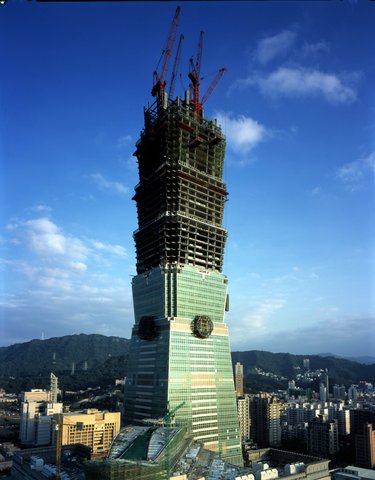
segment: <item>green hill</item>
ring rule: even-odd
[[[111,337],[95,334],[88,335],[81,334],[61,337],[57,337],[46,340],[33,340],[29,342],[0,348],[0,387],[10,391],[18,392],[22,390],[33,388],[48,388],[50,371],[54,373],[59,377],[59,384],[62,389],[82,389],[88,386],[102,386],[113,383],[114,379],[123,377],[126,372],[127,359],[129,347],[129,340],[117,337]],[[71,375],[73,362],[74,363],[75,373]]]
[[[288,380],[295,379],[298,373],[304,373],[303,362],[304,358],[309,358],[310,362],[310,371],[329,369],[328,370],[331,388],[335,384],[343,384],[347,387],[353,384],[358,384],[362,379],[374,384],[375,378],[375,364],[367,365],[344,359],[335,357],[323,357],[319,355],[294,355],[287,353],[275,353],[254,350],[256,351],[232,352],[232,360],[234,365],[237,361],[244,365],[244,371],[245,381],[250,391],[257,391],[261,390],[268,391],[279,389],[286,389]],[[265,375],[260,375],[255,369],[260,369],[266,373],[271,373],[279,377],[284,377],[284,379],[280,379]],[[309,385],[300,380],[300,386],[316,388],[318,381],[313,382]]]
[[[130,340],[118,337],[110,337],[94,334],[90,335],[80,334],[41,340],[33,340],[29,342],[0,348],[0,388],[16,393],[33,388],[48,388],[50,371],[58,376],[60,388],[64,390],[77,390],[91,387],[113,385],[115,379],[126,376],[126,372]],[[356,384],[363,380],[375,383],[375,364],[367,365],[336,357],[324,357],[317,355],[294,355],[287,353],[274,353],[263,351],[232,352],[233,365],[238,361],[244,365],[245,380],[248,392],[273,391],[287,388],[287,381],[304,372],[303,365],[303,358],[310,358],[310,371],[328,368],[331,388],[335,383],[347,385]],[[318,389],[318,380],[309,384],[299,381],[296,385]],[[73,362],[75,367],[74,375],[72,375],[72,366]]]

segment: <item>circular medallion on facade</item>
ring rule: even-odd
[[[193,333],[196,336],[200,338],[208,338],[212,332],[213,330],[213,323],[209,316],[201,315],[197,316],[196,316],[194,320],[192,325]]]
[[[157,328],[154,317],[150,316],[143,316],[140,320],[138,326],[138,331],[137,333],[139,338],[143,340],[148,340],[148,341],[152,340],[158,336]]]

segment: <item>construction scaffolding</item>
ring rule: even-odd
[[[168,99],[163,108],[158,101],[144,111],[145,124],[134,154],[138,160],[140,183],[135,187],[139,229],[134,234],[137,253],[137,273],[143,273],[153,267],[177,264],[189,264],[203,270],[222,271],[223,255],[227,232],[222,226],[224,207],[227,195],[226,186],[222,180],[225,146],[225,139],[216,122],[197,117],[187,94],[184,101],[179,97],[173,101]]]

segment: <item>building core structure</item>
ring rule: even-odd
[[[215,120],[206,119],[186,91],[185,98],[169,99],[166,93],[144,111],[144,127],[134,153],[138,160],[139,182],[135,190],[139,228],[134,233],[137,257],[137,274],[132,281],[135,321],[132,333],[127,377],[125,387],[125,416],[127,424],[138,423],[145,419],[163,417],[168,409],[175,409],[175,421],[186,426],[193,437],[208,449],[220,453],[223,459],[237,465],[243,465],[236,404],[228,329],[224,321],[224,315],[229,306],[227,277],[222,274],[224,249],[227,233],[222,224],[227,191],[222,178],[226,140]]]

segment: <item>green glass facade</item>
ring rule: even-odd
[[[135,198],[137,204],[139,228],[135,233],[138,275],[132,279],[135,320],[132,335],[125,391],[125,415],[127,423],[137,423],[144,419],[163,417],[169,404],[170,409],[180,406],[176,412],[176,421],[186,426],[195,439],[203,443],[206,448],[221,453],[223,459],[242,466],[242,457],[228,331],[224,322],[228,285],[227,279],[221,272],[226,232],[221,224],[227,192],[221,178],[225,147],[225,141],[216,123],[196,118],[189,104],[178,99],[163,108],[145,110],[145,127],[135,153],[138,159],[140,182],[137,186]]]

